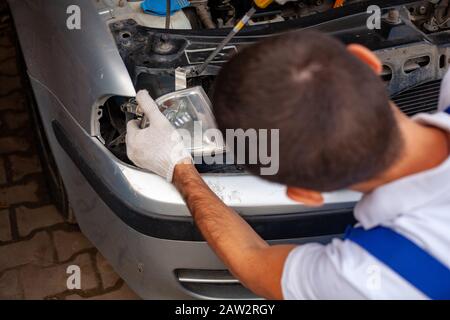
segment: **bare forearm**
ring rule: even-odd
[[[271,298],[282,298],[280,282],[284,261],[293,246],[285,246],[271,247],[233,210],[225,205],[210,189],[201,178],[193,165],[178,165],[175,169],[173,182],[184,198],[199,229],[211,247],[221,259],[239,279],[252,289]],[[259,279],[255,282],[253,278],[259,274],[265,275],[269,278]]]
[[[268,246],[266,242],[260,238],[236,212],[225,205],[210,189],[202,179],[194,167],[190,165],[180,165],[176,167],[174,175],[174,183],[184,198],[198,227],[205,238],[225,262],[232,262],[233,258],[227,256],[228,251],[220,250],[223,248],[235,247],[235,246],[258,249]]]

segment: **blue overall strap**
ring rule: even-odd
[[[398,233],[388,228],[382,227],[378,227],[367,231],[362,228],[355,228],[348,230],[345,238],[352,241],[360,246],[403,278],[429,298],[436,300],[450,300],[450,269],[411,241]]]
[[[450,114],[450,106],[443,111],[449,114]]]

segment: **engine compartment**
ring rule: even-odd
[[[252,1],[228,0],[210,0],[208,1],[191,1],[194,10],[196,14],[190,16],[195,18],[190,20],[194,28],[208,28],[208,29],[232,27],[248,11],[252,5]],[[261,10],[249,21],[249,26],[253,25],[286,21],[324,12],[333,8],[336,2],[332,0],[310,0],[308,1],[300,1],[288,2],[284,5],[272,4],[268,8]],[[346,1],[346,4],[351,4],[359,1],[358,0]]]
[[[106,20],[137,91],[146,88],[154,99],[180,89],[201,86],[210,95],[213,88],[214,80],[223,63],[243,47],[274,34],[307,27],[322,28],[346,42],[358,42],[367,46],[374,50],[381,50],[427,41],[436,38],[438,42],[450,44],[450,37],[447,32],[450,27],[450,0],[432,1],[396,1],[404,4],[400,8],[394,9],[389,5],[383,9],[382,29],[378,30],[368,30],[365,23],[367,16],[366,9],[370,1],[346,1],[343,8],[334,8],[335,1],[329,0],[293,1],[282,5],[274,4],[263,10],[259,10],[249,24],[220,54],[200,75],[189,74],[189,70],[202,63],[228,33],[229,29],[250,7],[253,1],[227,0],[191,0],[191,6],[180,11],[172,16],[172,27],[168,29],[163,28],[166,17],[157,17],[140,13],[139,1],[128,1],[124,7],[114,7],[117,11]],[[126,122],[139,116],[134,98],[112,97],[102,106],[102,116],[99,120],[101,138],[109,150],[121,160],[128,163],[125,146]],[[442,69],[446,68],[448,63],[445,55],[435,56],[431,54],[408,60],[408,70],[403,67],[410,77],[410,86],[419,85],[422,80],[413,76],[419,68],[431,66],[438,58]],[[243,168],[233,165],[198,165],[199,171],[205,173],[243,173]],[[393,80],[392,68],[386,65],[386,71],[382,76],[393,96],[401,93],[407,86],[400,87]],[[396,16],[401,22],[392,21],[392,10],[396,10]],[[181,77],[182,88],[177,81],[177,77]],[[399,53],[392,52],[393,57]],[[347,22],[346,17],[352,17]]]
[[[359,6],[359,10],[364,10],[373,3],[382,7],[407,4],[412,21],[426,32],[434,32],[450,28],[449,0],[401,1],[375,1],[353,0],[340,1],[332,0],[299,0],[287,2],[283,5],[273,3],[265,9],[260,9],[257,13],[249,22],[250,26],[254,25],[281,22],[302,18],[329,11],[333,9],[337,10],[341,9],[340,4],[345,7]],[[192,30],[230,28],[252,7],[253,0],[175,0],[179,3],[189,3],[190,5],[179,12],[174,13],[171,18],[174,23],[170,25],[170,29],[188,29]],[[149,16],[143,13],[140,5],[143,0],[95,0],[100,13],[108,22],[133,19],[143,26],[155,28],[164,28],[164,17]]]

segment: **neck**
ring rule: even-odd
[[[449,133],[435,127],[422,125],[413,121],[399,111],[395,111],[404,143],[403,151],[396,162],[385,172],[379,177],[370,181],[357,185],[353,189],[364,193],[368,193],[380,186],[402,178],[408,176],[437,167],[441,164],[449,157],[450,151],[450,137]]]

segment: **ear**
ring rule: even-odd
[[[304,189],[292,187],[288,187],[287,190],[287,196],[292,200],[303,204],[310,207],[319,207],[323,205],[324,203],[324,199],[321,193],[319,192]]]
[[[379,59],[372,51],[365,47],[361,45],[357,44],[351,44],[347,46],[347,50],[356,57],[365,63],[370,67],[372,68],[374,72],[379,76],[382,72],[383,67],[381,62]]]

